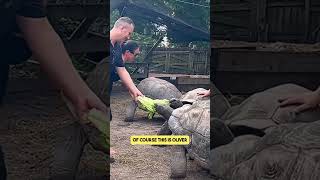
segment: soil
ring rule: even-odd
[[[0,109],[0,143],[4,151],[9,180],[28,180],[49,179],[49,167],[53,159],[51,139],[54,138],[56,130],[74,122],[74,121],[60,97],[57,91],[50,87],[46,79],[40,80],[36,75],[24,72],[21,68],[10,68],[15,72],[10,74],[11,79],[9,81],[8,93],[5,99],[5,103]],[[78,179],[95,179],[95,177],[101,177],[98,179],[106,179],[105,167],[107,167],[105,155],[94,150],[90,145],[86,145],[79,167],[78,175]]]
[[[155,135],[165,120],[161,117],[156,115],[152,120],[147,119],[147,113],[138,109],[136,113],[134,122],[124,122],[126,106],[131,100],[130,95],[121,87],[114,87],[111,97],[111,106],[113,118],[111,125],[111,146],[117,152],[114,156],[115,162],[111,164],[111,179],[115,180],[122,179],[155,179],[159,180],[164,179],[170,179],[170,154],[172,151],[170,146],[165,146],[135,145],[134,146],[130,144],[130,136],[135,135]],[[198,166],[194,160],[188,160],[188,164],[187,179],[193,180],[194,179],[212,179],[207,171]]]

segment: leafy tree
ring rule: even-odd
[[[210,23],[210,7],[210,0],[155,0],[151,1],[147,0],[131,0],[132,2],[143,3],[148,4],[148,7],[157,10],[165,10],[167,14],[173,17],[178,18],[190,24],[206,31],[209,31]],[[154,23],[143,18],[138,18],[140,19],[135,19],[135,31],[133,34],[132,39],[142,43],[144,47],[145,46],[152,46],[162,34],[166,35],[166,31],[165,26],[158,25]],[[192,42],[174,43],[171,38],[167,38],[168,43],[169,47],[190,47],[190,43],[199,47],[209,47],[209,42]],[[119,10],[114,10],[111,14],[110,25],[111,29],[114,23],[120,16]],[[165,46],[164,41],[158,46]]]

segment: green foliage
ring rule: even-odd
[[[111,30],[115,22],[120,16],[120,14],[118,10],[115,10],[111,12],[110,21],[110,30]]]
[[[152,1],[142,0],[138,0],[135,2],[143,2],[147,4],[151,7],[156,10],[161,9],[171,16],[183,20],[188,23],[199,28],[204,30],[209,31],[210,25],[210,8],[206,7],[189,4],[174,0],[156,0]],[[140,18],[142,19],[135,19],[135,31],[133,34],[132,39],[138,41],[141,46],[142,44],[142,49],[145,50],[149,49],[157,40],[160,36],[160,34],[166,34],[163,29],[159,28],[159,26],[150,21]],[[190,45],[190,42],[180,43],[172,43],[170,39],[168,39],[168,47],[191,47],[202,48],[209,48],[210,46],[209,42],[192,42]],[[111,12],[110,25],[111,29],[116,20],[121,16],[118,10],[115,10]],[[183,0],[183,1],[202,5],[206,6],[210,6],[210,0]],[[144,50],[143,53],[140,57],[144,57],[146,52]],[[162,42],[159,46],[165,46]],[[138,61],[142,60],[138,58]]]

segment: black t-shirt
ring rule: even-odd
[[[33,18],[39,18],[46,17],[46,5],[45,0],[0,0],[0,21],[1,25],[0,32],[0,55],[1,57],[0,62],[5,63],[14,64],[25,60],[31,56],[31,53],[25,41],[21,38],[16,36],[15,34],[20,32],[20,31],[16,23],[16,15]]]
[[[119,67],[124,67],[123,59],[122,58],[122,54],[121,45],[119,43],[115,43],[114,47],[110,41],[110,61],[111,59],[110,68],[110,78],[109,91],[111,94],[113,83],[113,82],[118,81],[120,78],[117,72],[116,68]]]

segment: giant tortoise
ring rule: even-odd
[[[180,98],[182,95],[180,91],[171,83],[165,80],[153,77],[149,77],[141,81],[137,86],[137,87],[141,92],[144,95],[150,98],[155,99],[167,99],[169,100],[175,98]],[[134,115],[136,111],[137,106],[138,106],[136,102],[135,101],[131,101],[127,107],[127,109],[125,121],[133,121],[134,119]]]
[[[101,152],[105,154],[109,161],[109,145],[105,143],[105,138],[109,141],[109,132],[105,133],[107,137],[100,131],[94,126],[90,123],[79,123],[79,119],[73,119],[76,121],[74,123],[67,125],[62,128],[57,130],[55,137],[51,139],[53,146],[53,152],[54,160],[52,161],[50,169],[51,179],[74,179],[78,171],[78,167],[85,145],[89,144],[96,150]],[[86,81],[88,85],[97,96],[107,105],[108,110],[110,105],[109,96],[108,86],[109,78],[109,72],[105,70],[109,69],[109,62],[108,58],[103,59],[89,75]],[[64,96],[63,98],[70,109],[72,113],[73,111],[72,105]],[[109,168],[109,162],[106,162],[102,161],[96,163]],[[107,126],[109,122],[108,116],[104,119]],[[106,171],[104,177],[107,173]]]
[[[240,104],[230,108],[218,116],[211,116],[212,143],[214,145],[210,151],[210,173],[217,178],[222,179],[252,180],[257,179],[279,179],[283,180],[296,179],[320,179],[320,173],[320,109],[314,109],[297,114],[293,113],[296,105],[280,108],[278,100],[283,97],[293,94],[298,94],[305,93],[310,91],[300,86],[292,84],[285,84],[254,94]],[[221,142],[226,136],[227,141]],[[215,106],[220,106],[213,102]],[[220,139],[214,138],[219,137]]]
[[[199,92],[206,91],[202,88],[198,88],[184,94],[179,100],[182,102],[182,106],[174,109],[168,106],[160,105],[157,106],[157,112],[163,116],[168,119],[167,124],[172,134],[177,135],[188,135],[191,140],[190,144],[183,147],[179,146],[175,147],[173,155],[171,161],[171,177],[185,177],[186,175],[187,162],[186,159],[186,151],[190,157],[196,161],[199,165],[205,169],[208,169],[209,165],[208,165],[210,146],[210,99],[207,97],[203,98],[198,95]]]

